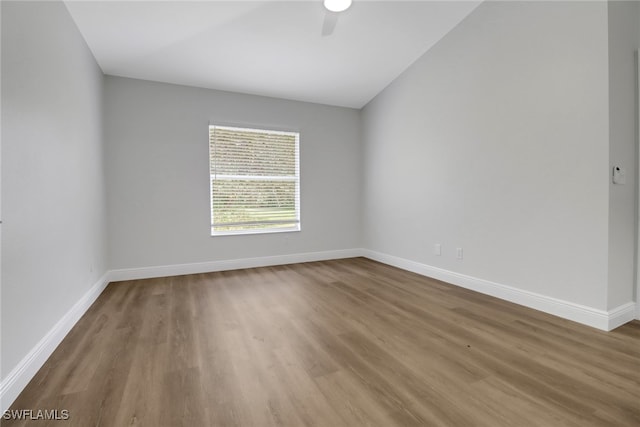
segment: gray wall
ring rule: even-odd
[[[607,4],[602,2],[485,2],[363,109],[365,248],[599,309],[607,309],[609,206],[609,121]],[[433,243],[443,244],[442,257],[433,254]],[[455,259],[455,247],[464,247],[464,260]]]
[[[359,209],[360,173],[359,114],[357,110],[267,98],[115,77],[105,77],[105,131],[110,241],[109,262],[112,269],[146,267],[353,248],[360,247],[360,213]],[[300,131],[301,193],[301,232],[238,236],[210,236],[208,145],[208,126],[210,122]]]
[[[608,308],[612,309],[633,299],[634,268],[636,235],[637,177],[636,107],[637,81],[635,54],[638,47],[638,1],[609,1],[608,6],[609,38],[609,104],[610,138],[609,165],[610,173],[615,165],[626,168],[627,181],[625,185],[610,184],[609,203],[610,207],[609,222],[609,269]]]
[[[629,300],[633,272],[633,214],[637,152],[632,143],[631,50],[638,42],[638,4],[486,2],[361,111],[113,77],[104,78],[62,3],[2,2],[2,220],[2,379],[15,366],[107,269],[133,268],[363,247],[592,307],[610,309]],[[209,236],[207,126],[211,122],[301,131],[302,232],[213,238]],[[611,187],[609,176],[614,163],[626,166],[630,179],[625,187]],[[464,261],[455,260],[455,247],[464,247]],[[443,256],[433,255],[433,243],[443,244]],[[110,243],[107,254],[107,217]]]
[[[1,377],[5,377],[34,346],[89,289],[106,270],[106,247],[105,194],[102,161],[102,74],[63,3],[8,2],[2,1],[2,197],[3,201],[1,334],[2,338],[2,356]]]

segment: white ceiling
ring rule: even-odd
[[[105,74],[348,107],[361,108],[470,13],[482,1],[377,1],[355,0],[351,8],[340,14],[333,35],[322,37],[321,32],[326,13],[321,0],[295,1],[237,1],[66,1],[67,7]]]

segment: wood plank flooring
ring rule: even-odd
[[[2,426],[262,426],[583,426],[640,426],[640,322],[635,321],[608,333],[364,259],[342,260],[134,281],[111,283],[13,404],[11,409],[68,409],[70,418],[65,421],[2,421]]]

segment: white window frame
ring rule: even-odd
[[[233,131],[266,133],[269,134],[290,135],[295,137],[295,176],[286,177],[282,176],[229,175],[216,175],[210,172],[210,185],[209,192],[210,196],[211,236],[247,235],[250,234],[263,234],[301,231],[300,198],[300,132],[296,131],[285,131],[275,130],[253,127],[244,127],[210,124],[209,127],[209,136],[211,129],[215,127]],[[295,181],[295,206],[296,224],[291,227],[279,227],[254,229],[215,231],[214,226],[213,189],[214,179],[223,179],[228,180],[239,179],[261,181]],[[209,168],[211,172],[212,145],[209,141]],[[240,222],[233,225],[243,225]],[[273,222],[276,224],[280,222]]]

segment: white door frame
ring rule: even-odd
[[[640,49],[636,53],[637,94],[636,103],[636,147],[637,151],[636,168],[636,186],[637,198],[636,221],[637,229],[635,273],[636,283],[635,295],[636,311],[636,319],[640,320],[640,237]],[[640,19],[640,13],[638,17]]]

